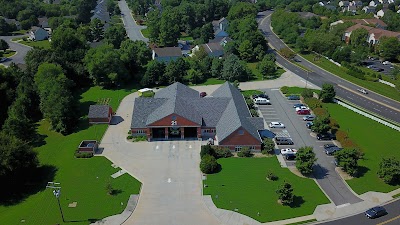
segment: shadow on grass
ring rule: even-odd
[[[120,189],[113,189],[110,194],[110,195],[115,196],[122,193],[124,191]]]
[[[299,196],[293,196],[293,201],[289,206],[292,208],[296,208],[301,207],[302,204],[306,202],[304,201],[303,197]]]
[[[359,166],[357,170],[357,175],[356,173],[355,177],[359,178],[364,176],[370,169],[364,166]]]
[[[1,177],[0,180],[2,180],[3,186],[2,184],[0,195],[0,205],[8,206],[17,204],[21,202],[30,196],[46,189],[47,182],[52,181],[54,178],[57,171],[57,168],[51,165],[44,165],[34,169],[30,169],[8,177]]]

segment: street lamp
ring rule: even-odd
[[[60,202],[59,198],[61,194],[61,188],[60,183],[50,182],[49,181],[46,187],[47,188],[53,189],[53,193],[57,200],[59,208],[62,218],[63,222],[65,222],[64,216],[63,213]]]

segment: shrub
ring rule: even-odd
[[[301,94],[301,95],[304,99],[308,98],[312,98],[313,96],[313,91],[309,89],[304,89]]]
[[[245,97],[245,100],[247,105],[250,110],[253,109],[255,109],[254,104],[253,98],[252,100],[250,97]]]
[[[214,148],[210,145],[205,145],[201,146],[201,148],[200,155],[202,159],[205,155],[210,155],[215,157],[216,154]]]
[[[399,160],[393,157],[389,158],[382,158],[382,161],[380,162],[379,169],[377,173],[378,175],[385,183],[395,185],[400,183],[400,164]]]
[[[317,116],[313,123],[313,124],[312,128],[314,132],[319,133],[325,133],[330,130],[329,122],[329,118],[325,116]],[[317,108],[320,109],[322,108]]]
[[[285,181],[282,185],[279,186],[278,190],[276,190],[277,195],[278,193],[278,198],[280,202],[284,205],[290,205],[293,201],[293,190],[292,185]]]
[[[76,151],[75,153],[75,157],[78,158],[89,158],[93,157],[93,152],[82,152]]]
[[[314,114],[318,117],[329,118],[329,112],[324,108],[316,108],[314,109],[313,110]]]
[[[365,77],[365,78],[367,81],[378,82],[379,78],[368,76]]]
[[[274,174],[274,173],[270,171],[271,172],[268,172],[267,176],[268,180],[274,181],[278,180],[278,176]]]
[[[218,165],[217,161],[214,156],[213,156],[206,154],[201,158],[200,167],[201,171],[206,174],[210,174],[216,172]]]
[[[265,138],[263,139],[262,148],[262,154],[273,154],[275,149],[275,144],[273,140],[269,138]]]
[[[137,136],[134,138],[134,142],[145,141],[147,140],[147,136],[141,135],[142,136]]]
[[[340,126],[337,122],[336,120],[331,117],[329,119],[329,125],[332,129],[336,129],[340,128]]]
[[[251,116],[254,117],[259,117],[258,111],[254,109],[250,109]]]
[[[306,147],[301,147],[296,154],[296,162],[295,164],[297,169],[303,174],[308,174],[312,173],[313,169],[314,162],[316,161],[315,153],[313,152],[313,148],[308,146],[304,146]]]
[[[320,108],[322,107],[322,103],[319,99],[313,98],[305,98],[304,101],[312,110],[316,108]]]
[[[282,86],[284,87],[280,87],[282,88],[280,89],[283,94],[287,94],[289,90],[289,87],[285,86]]]
[[[130,129],[128,132],[129,135],[133,133],[132,132]]]
[[[335,98],[336,93],[332,84],[326,83],[325,82],[322,86],[322,89],[320,93],[319,97],[322,102],[333,102],[334,96]]]
[[[126,138],[129,140],[133,139],[133,136],[130,135]]]
[[[229,148],[217,146],[214,146],[215,156],[217,159],[222,158],[228,158],[232,156],[233,156],[233,155]]]
[[[358,161],[361,157],[362,155],[359,151],[359,150],[352,148],[346,148],[342,150],[335,153],[335,157],[339,163],[339,167],[340,165],[346,173],[347,172],[349,175],[353,176],[357,174],[358,166]]]
[[[336,139],[341,143],[343,143],[347,138],[348,140],[348,136],[347,132],[346,132],[342,130],[338,130],[336,133]]]
[[[251,157],[252,155],[252,154],[249,148],[245,147],[243,148],[242,148],[240,152],[237,153],[238,157]]]
[[[380,74],[378,74],[377,77],[378,79],[382,79],[382,75]]]

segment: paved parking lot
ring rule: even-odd
[[[371,59],[363,61],[365,65],[365,67],[368,66],[372,66],[372,65],[376,67],[377,68],[383,69],[384,70],[380,72],[386,75],[389,75],[393,69],[391,64],[385,65],[380,61],[378,60],[369,60]],[[373,72],[372,68],[371,70],[370,68],[371,72]]]
[[[351,191],[336,172],[335,169],[334,160],[333,156],[327,156],[323,150],[323,145],[327,143],[333,143],[330,141],[319,141],[311,135],[311,131],[305,127],[306,122],[302,119],[304,115],[297,115],[293,106],[295,104],[301,102],[294,100],[288,100],[282,95],[278,89],[266,89],[265,92],[269,95],[272,105],[264,106],[258,106],[267,124],[272,121],[282,122],[286,127],[285,129],[277,128],[273,128],[270,130],[279,136],[290,137],[293,141],[295,145],[279,145],[279,149],[286,148],[293,148],[297,149],[303,146],[312,146],[318,160],[314,169],[314,175],[318,183],[336,206],[349,203],[351,204],[362,201],[356,196]],[[294,166],[294,161],[286,163],[290,166]]]

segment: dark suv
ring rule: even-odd
[[[335,140],[336,138],[335,136],[329,133],[324,133],[326,134],[317,134],[317,139],[320,140]]]
[[[275,141],[277,145],[292,145],[294,144],[292,140],[288,138],[282,137],[275,137]]]

